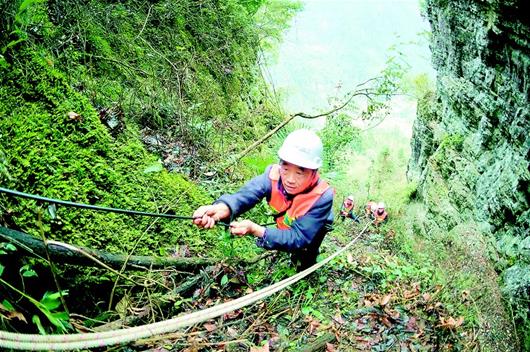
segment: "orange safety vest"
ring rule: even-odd
[[[283,193],[279,190],[280,170],[280,166],[276,164],[271,167],[269,174],[269,178],[271,181],[271,196],[268,203],[277,216],[275,216],[276,224],[279,229],[289,229],[291,225],[297,218],[301,217],[307,213],[326,190],[330,188],[329,184],[326,181],[322,180],[308,192],[295,195],[293,199],[289,201]]]
[[[372,205],[377,205],[377,203],[372,201],[370,201],[366,204],[365,209],[365,213],[368,215],[372,213],[372,209],[371,211]]]
[[[344,202],[342,206],[342,211],[347,214],[353,209],[354,205],[353,203],[348,207],[349,206],[345,206]]]
[[[380,223],[384,221],[387,217],[388,215],[386,211],[385,210],[382,214],[378,214],[377,211],[374,214],[375,218],[375,222]]]

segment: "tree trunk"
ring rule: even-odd
[[[55,241],[48,241],[48,249],[51,259],[56,263],[77,265],[84,266],[98,266],[97,261],[89,257],[90,256],[115,269],[121,269],[126,261],[126,269],[142,269],[171,267],[180,270],[191,270],[204,266],[217,264],[221,260],[213,258],[187,257],[176,258],[144,256],[115,254],[109,253],[105,251],[96,250],[84,247],[76,246]],[[46,257],[45,246],[43,241],[31,235],[25,233],[0,226],[0,237],[10,242],[18,247],[18,253],[25,255],[36,257]],[[240,262],[250,264],[257,262],[268,254],[268,253],[249,260],[243,260],[227,261],[230,263]]]

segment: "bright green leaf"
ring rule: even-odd
[[[0,244],[0,248],[2,248],[9,251],[15,251],[18,249],[13,244],[5,242],[1,243]]]
[[[25,264],[27,265],[22,266],[19,271],[21,272],[23,277],[33,277],[38,276],[36,272],[32,269],[31,268],[29,264]]]
[[[47,310],[51,311],[57,308],[61,305],[60,296],[59,292],[52,293],[48,292],[46,292],[40,302]],[[68,292],[68,291],[63,289],[62,294],[67,296]],[[45,313],[46,314],[47,313],[43,311],[43,313]]]
[[[49,214],[52,220],[57,218],[56,211],[56,205],[54,204],[50,204],[47,209]]]
[[[39,317],[37,315],[33,315],[32,320],[32,322],[36,325],[38,329],[40,334],[42,335],[46,335],[46,332],[41,322]]]
[[[226,274],[224,275],[223,276],[221,280],[221,285],[223,286],[227,284],[229,280],[227,275]]]
[[[16,311],[15,310],[11,303],[5,299],[1,302],[2,306],[10,312]]]

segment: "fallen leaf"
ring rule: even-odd
[[[333,320],[338,323],[338,324],[343,325],[345,322],[340,313],[337,313],[337,315],[333,317]]]
[[[250,350],[250,352],[270,352],[269,345],[267,342],[264,346],[251,347]]]
[[[384,310],[385,313],[389,315],[389,316],[395,320],[399,319],[400,315],[400,314],[397,310],[393,310],[389,309],[386,307]]]
[[[411,317],[408,321],[406,325],[406,327],[405,331],[411,332],[415,332],[417,328],[416,319],[415,317]]]
[[[464,317],[460,316],[462,317],[458,317],[456,320],[456,326],[454,327],[458,327],[462,325],[464,321]]]
[[[347,255],[347,261],[350,265],[351,264],[354,262],[354,259],[352,254],[348,252]]]
[[[125,294],[120,301],[116,304],[115,309],[115,310],[119,315],[122,320],[125,319],[128,309],[131,305],[130,299],[129,298],[127,294]]]
[[[416,289],[411,289],[413,290],[405,290],[403,294],[403,297],[406,299],[410,299],[416,297],[419,293],[420,292]]]
[[[335,352],[336,350],[334,345],[330,343],[326,342],[326,352]]]
[[[78,114],[72,111],[71,111],[67,114],[69,118],[69,119],[75,121],[81,121],[81,115]]]
[[[383,317],[385,316],[381,317],[381,321],[385,326],[389,328],[392,327],[393,324],[385,317]]]
[[[238,309],[238,310],[227,313],[223,315],[223,320],[231,320],[239,317],[242,313],[242,311]]]
[[[320,325],[320,322],[312,319],[309,323],[309,334],[313,334],[317,329]]]
[[[423,298],[425,302],[429,302],[431,298],[431,295],[429,293],[425,293],[422,295],[422,299]]]
[[[8,312],[6,317],[7,317],[8,321],[9,320],[13,318],[17,318],[19,321],[23,321],[23,322],[27,323],[27,321],[23,314],[19,312],[15,311],[11,311],[13,312]]]
[[[381,300],[380,305],[383,306],[387,305],[389,302],[392,296],[391,294],[388,294],[384,296]]]
[[[235,329],[231,327],[228,327],[227,329],[227,333],[230,337],[234,338],[238,336],[239,334],[239,332]]]
[[[217,328],[216,324],[214,323],[205,323],[204,325],[203,323],[203,327],[209,332],[212,332],[216,330]]]
[[[440,323],[438,326],[445,329],[455,329],[463,324],[464,320],[464,318],[459,316],[456,320],[452,317],[447,318],[443,317],[440,317]]]

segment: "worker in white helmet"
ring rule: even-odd
[[[379,202],[377,205],[376,209],[373,214],[374,219],[373,220],[374,225],[379,225],[388,221],[388,214],[385,209],[385,205],[383,202]]]
[[[355,205],[354,201],[354,197],[351,195],[347,197],[346,197],[341,206],[339,216],[342,221],[344,221],[344,219],[349,218],[358,223],[360,222],[360,221],[357,215],[355,214],[354,209]]]
[[[230,232],[235,235],[251,235],[257,237],[257,245],[266,249],[282,250],[292,253],[293,260],[301,270],[315,263],[322,240],[330,228],[333,220],[332,207],[334,191],[327,183],[319,177],[318,170],[322,165],[323,146],[319,137],[312,130],[300,129],[289,134],[278,151],[279,163],[267,167],[264,173],[247,182],[236,194],[225,194],[211,205],[201,206],[193,214],[195,224],[202,228],[212,228],[217,221],[234,219],[253,207],[263,199],[266,199],[274,214],[276,224],[275,228],[261,226],[249,220],[234,221],[230,223]]]

